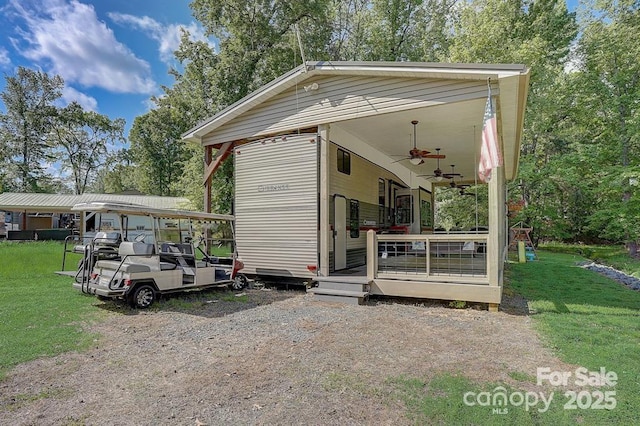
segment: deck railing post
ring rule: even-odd
[[[371,281],[376,278],[377,268],[377,261],[378,257],[377,248],[376,235],[375,231],[371,229],[367,231],[367,279]]]

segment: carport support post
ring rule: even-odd
[[[205,184],[204,197],[204,206],[205,212],[210,213],[211,211],[211,184],[212,176],[210,175],[208,176],[204,175],[205,179],[204,186]],[[210,145],[205,146],[205,154],[204,163],[205,175],[208,166],[212,161],[213,156],[212,153],[213,147]]]
[[[329,259],[329,255],[332,239],[329,217],[330,197],[329,193],[330,157],[329,150],[330,152],[330,128],[329,124],[323,124],[318,126],[319,160],[320,164],[319,173],[319,260],[318,276],[329,276],[330,270]]]

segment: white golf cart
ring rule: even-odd
[[[107,217],[120,228],[104,233],[111,244],[105,251],[105,237],[100,233],[88,244],[83,247],[83,255],[73,287],[84,293],[94,294],[101,298],[123,299],[136,308],[149,308],[160,294],[175,292],[199,290],[215,286],[229,286],[238,290],[247,284],[247,278],[237,272],[244,267],[233,248],[233,216],[178,210],[160,209],[130,204],[93,202],[74,205],[72,211],[96,213],[100,218]],[[209,244],[215,255],[210,255],[208,249],[202,250],[205,241],[215,241],[215,247]],[[196,230],[200,235],[195,244],[193,236]]]

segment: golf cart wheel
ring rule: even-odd
[[[131,303],[132,307],[141,309],[145,309],[151,306],[155,300],[156,294],[154,289],[151,285],[143,284],[136,287],[131,298]]]
[[[234,279],[234,280],[232,284],[232,288],[235,290],[240,290],[246,287],[248,283],[248,282],[247,278],[243,275],[242,274],[238,274]]]

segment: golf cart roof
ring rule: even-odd
[[[153,208],[137,204],[106,202],[90,202],[88,203],[82,203],[74,205],[71,209],[72,211],[95,212],[138,215],[144,215],[163,218],[184,219],[211,221],[216,220],[233,221],[235,216],[229,215],[217,214],[202,212],[184,210]]]

